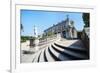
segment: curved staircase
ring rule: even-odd
[[[47,47],[49,48],[45,48],[36,53],[35,52],[35,57],[34,57],[32,62],[46,62],[61,61],[76,60],[85,60],[89,59],[89,52],[86,48],[82,48],[75,46],[70,46],[66,47],[66,46],[56,42],[51,44]]]

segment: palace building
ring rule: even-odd
[[[44,33],[47,37],[48,35],[48,33],[56,34],[60,34],[62,38],[69,38],[67,39],[72,38],[77,38],[77,32],[74,26],[74,21],[69,19],[68,15],[67,14],[67,19],[64,20],[52,26],[45,30],[44,29]]]

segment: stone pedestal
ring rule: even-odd
[[[30,51],[31,51],[35,52],[39,50],[39,46],[38,48],[39,43],[39,39],[34,39],[36,40],[30,39]]]
[[[61,34],[59,32],[57,35],[57,41],[60,41],[61,39]]]
[[[29,45],[30,47],[34,46],[33,43],[34,41],[32,37],[30,40],[30,44]]]
[[[35,39],[34,42],[35,48],[34,46],[35,51],[38,51],[39,49],[38,44],[39,46],[39,39]]]

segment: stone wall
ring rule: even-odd
[[[83,28],[85,29],[81,32],[78,32],[78,38],[82,40],[85,47],[89,49],[90,47],[89,48],[90,44],[90,36],[89,38],[90,34],[89,35],[90,31],[89,33],[90,28],[89,27],[87,28]]]

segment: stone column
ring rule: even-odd
[[[34,25],[34,33],[35,41],[34,39],[35,48],[34,46],[35,51],[38,51],[39,49],[38,44],[39,46],[39,41],[38,36],[37,29]]]
[[[35,37],[35,40],[33,40],[33,48],[32,46],[31,51],[34,51],[35,52],[39,50],[38,44],[39,46],[39,41],[38,36],[37,29],[34,25],[34,36],[32,37]]]

